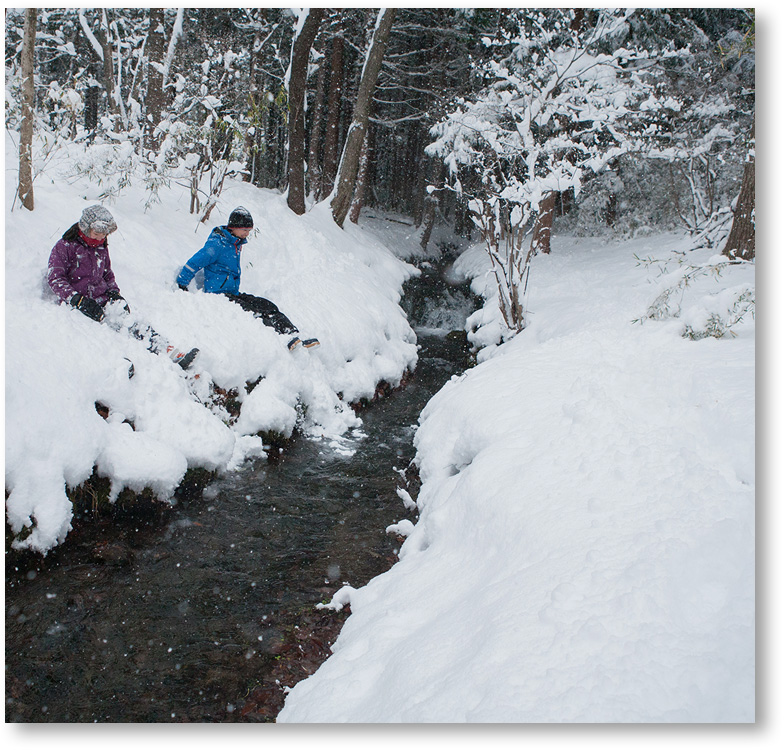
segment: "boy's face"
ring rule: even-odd
[[[235,236],[242,239],[247,239],[250,233],[251,229],[249,228],[240,228],[232,227],[228,230]]]

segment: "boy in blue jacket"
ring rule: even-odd
[[[320,344],[316,338],[302,340],[296,335],[299,331],[274,303],[261,297],[239,292],[241,269],[240,257],[242,248],[254,224],[250,212],[240,205],[231,212],[227,225],[214,228],[203,247],[187,261],[177,277],[177,283],[180,289],[187,292],[189,283],[200,269],[204,269],[204,291],[210,293],[220,293],[273,328],[279,333],[293,336],[287,344],[290,351],[301,345],[309,349]]]

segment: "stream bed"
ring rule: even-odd
[[[203,493],[179,498],[176,504],[78,521],[65,543],[45,557],[6,554],[6,722],[221,722],[274,720],[285,696],[283,688],[310,674],[326,656],[347,614],[315,609],[316,602],[327,601],[344,582],[359,587],[392,566],[401,540],[384,529],[406,517],[415,520],[395,491],[406,484],[402,475],[414,456],[412,441],[419,414],[432,395],[467,363],[464,340],[446,331],[461,328],[474,303],[467,290],[442,284],[439,275],[425,274],[407,292],[404,304],[416,328],[421,349],[417,369],[402,387],[361,412],[362,428],[337,440],[295,439],[276,460],[254,462],[208,486]]]

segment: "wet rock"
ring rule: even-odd
[[[101,541],[94,545],[92,557],[95,561],[114,566],[126,566],[132,564],[134,557],[134,553],[130,545],[122,541]]]

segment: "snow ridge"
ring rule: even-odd
[[[753,722],[754,712],[754,323],[745,319],[730,336],[693,341],[682,337],[682,320],[637,322],[657,293],[635,257],[650,253],[661,259],[687,242],[672,235],[611,245],[556,237],[552,255],[536,257],[531,279],[532,325],[506,344],[493,343],[480,365],[447,383],[423,411],[415,439],[422,486],[416,501],[420,516],[401,548],[399,564],[361,588],[344,587],[335,595],[342,607],[350,597],[351,613],[328,659],[315,674],[292,688],[278,722],[479,722]],[[727,287],[753,283],[753,265],[732,269],[724,281],[704,280],[688,291],[687,308]],[[469,250],[457,265],[473,277],[480,292],[489,269],[480,253]],[[491,326],[498,311],[488,304],[484,317]]]

